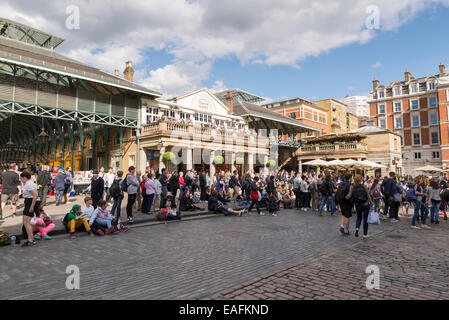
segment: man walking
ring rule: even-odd
[[[233,189],[233,202],[236,203],[236,201],[239,195],[241,188],[241,184],[240,186],[238,171],[236,170],[234,170],[229,182],[229,187]]]
[[[396,175],[394,172],[390,172],[389,175],[390,178],[383,181],[381,185],[381,192],[384,197],[385,207],[384,218],[385,220],[387,216],[390,212],[390,219],[393,219],[394,209],[393,188],[396,184],[396,180],[395,179]]]
[[[5,207],[8,200],[12,201],[11,202],[13,215],[16,215],[17,205],[18,200],[21,192],[21,185],[19,177],[15,170],[16,165],[13,163],[9,165],[9,170],[3,173],[0,177],[0,182],[3,186],[1,196],[1,208],[3,213],[5,208]]]
[[[48,205],[46,203],[47,196],[49,192],[49,187],[51,183],[51,179],[52,177],[50,172],[49,171],[49,167],[45,164],[39,172],[38,171],[37,183],[39,186],[39,195],[41,202],[42,205],[44,206]]]
[[[93,201],[93,205],[96,210],[99,201],[102,200],[103,195],[104,191],[104,181],[99,175],[99,171],[95,169],[94,171],[93,169],[93,176],[91,182],[91,196]]]

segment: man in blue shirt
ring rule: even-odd
[[[162,173],[160,179],[160,181],[162,188],[161,203],[164,203],[167,196],[168,190],[168,178],[166,174],[166,170],[165,168],[161,171]]]

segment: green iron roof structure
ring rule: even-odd
[[[226,103],[226,97],[228,92],[231,91],[235,102],[241,102],[260,103],[266,100],[265,99],[240,89],[231,89],[223,91],[222,91],[215,94],[223,103]]]

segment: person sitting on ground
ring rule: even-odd
[[[173,196],[169,194],[161,204],[161,210],[167,210],[168,214],[168,219],[171,220],[177,219],[180,220],[181,218],[181,212],[177,211],[175,201],[173,201]]]
[[[238,211],[234,210],[222,202],[218,200],[218,193],[216,190],[212,190],[211,195],[209,198],[208,203],[208,210],[213,212],[222,213],[226,216],[230,213],[232,214],[241,216],[242,214],[246,212],[246,209]]]
[[[181,197],[179,207],[181,212],[182,211],[193,211],[194,209],[192,196],[190,193],[189,189],[185,189]]]
[[[113,225],[112,226],[113,218],[107,208],[108,204],[106,200],[100,200],[98,203],[98,207],[97,207],[92,215],[89,220],[89,225],[91,226],[95,223],[99,225],[101,227],[105,227],[107,228],[104,234],[111,234],[111,233],[115,234],[119,233],[119,231],[115,229]]]
[[[294,200],[291,195],[293,193],[291,190],[287,189],[283,194],[282,199],[283,207],[286,209],[292,209],[294,204]],[[294,197],[294,194],[293,195]]]
[[[201,192],[202,191],[198,190],[196,191],[195,191],[192,197],[193,204],[194,203],[199,203],[201,200]]]
[[[225,193],[223,189],[220,189],[220,191],[218,191],[218,195],[217,197],[218,201],[222,202],[223,204],[227,204],[225,203],[231,202],[231,198],[233,197],[228,197]]]
[[[77,204],[73,206],[71,210],[67,216],[67,221],[69,229],[71,239],[75,239],[76,238],[75,231],[77,227],[83,226],[90,236],[94,235],[91,229],[84,213],[82,213],[80,205]]]
[[[205,196],[205,201],[208,201],[211,195],[211,187],[209,186],[206,187]]]
[[[37,232],[34,238],[38,240],[45,239],[45,240],[49,240],[53,239],[47,234],[50,232],[55,229],[55,224],[51,221],[50,216],[46,214],[43,208],[43,204],[41,204],[35,214],[34,221],[31,222],[33,232]]]
[[[86,215],[86,220],[90,220],[91,217],[94,212],[95,209],[92,204],[93,204],[93,201],[91,197],[88,196],[84,198],[85,205],[81,207],[81,211]]]
[[[273,216],[277,216],[276,212],[279,211],[279,200],[277,196],[277,192],[268,192],[268,210]]]

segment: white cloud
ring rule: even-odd
[[[191,89],[195,89],[211,77],[211,69],[215,60],[233,56],[237,57],[242,64],[290,65],[296,67],[307,57],[319,55],[349,44],[369,42],[379,31],[394,31],[403,24],[412,19],[423,9],[439,4],[449,5],[449,0],[403,0],[399,1],[381,0],[348,0],[344,1],[330,0],[313,1],[305,0],[229,0],[225,1],[203,0],[137,0],[126,2],[110,0],[83,1],[63,0],[43,1],[15,0],[0,5],[0,11],[4,16],[64,37],[67,41],[59,47],[61,52],[112,73],[114,69],[123,70],[125,61],[133,60],[136,70],[136,80],[168,94],[179,94]],[[167,66],[150,71],[151,66],[141,65],[144,60],[144,49],[165,50],[173,55],[173,60]],[[80,7],[80,30],[66,30],[65,25],[65,9],[71,3]],[[365,25],[368,15],[365,9],[371,5],[378,5],[380,12],[380,30],[367,30]]]
[[[224,82],[220,80],[216,80],[218,81],[215,81],[211,89],[211,92],[215,93],[227,90],[228,89],[224,83]]]
[[[378,61],[374,64],[370,66],[373,68],[380,68],[382,65],[382,63]]]

